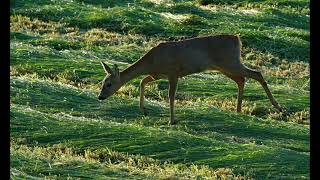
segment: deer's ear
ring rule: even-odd
[[[105,63],[101,61],[101,65],[102,65],[104,70],[106,74],[111,74],[112,72],[111,68],[106,64]]]
[[[114,64],[113,69],[113,74],[119,76],[120,74],[118,67],[116,64]]]

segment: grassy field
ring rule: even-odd
[[[10,170],[12,179],[35,179],[39,178],[60,179],[96,178],[105,179],[294,179],[309,179],[310,142],[309,131],[310,115],[309,34],[309,1],[303,0],[224,0],[197,0],[193,1],[167,0],[98,0],[94,1],[82,0],[25,0],[21,1],[11,0],[10,33],[10,120],[11,142],[10,151],[11,165]],[[158,43],[214,34],[239,34],[243,44],[241,57],[244,64],[262,72],[274,96],[286,111],[282,113],[276,111],[271,105],[261,86],[255,81],[248,79],[245,87],[243,109],[243,113],[236,113],[237,85],[219,72],[205,72],[188,76],[179,80],[176,101],[176,116],[179,124],[168,126],[169,110],[167,94],[168,81],[162,80],[152,83],[146,87],[146,99],[147,117],[139,112],[139,83],[142,77],[132,80],[118,91],[115,95],[102,102],[97,99],[104,73],[99,61],[109,64],[117,64],[121,70],[137,60]]]

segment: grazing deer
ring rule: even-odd
[[[175,124],[176,122],[174,114],[174,102],[178,79],[179,78],[190,74],[197,73],[207,70],[218,70],[237,83],[238,87],[237,106],[237,112],[241,112],[241,107],[243,96],[243,91],[246,77],[257,80],[263,87],[270,101],[274,107],[280,111],[283,111],[272,95],[268,87],[266,82],[260,72],[245,67],[240,61],[240,56],[241,42],[239,36],[231,35],[217,35],[213,36],[201,37],[172,42],[167,42],[161,43],[152,49],[136,62],[120,73],[118,68],[115,64],[112,69],[107,65],[105,63],[101,62],[104,69],[107,74],[103,81],[102,89],[98,97],[99,100],[103,100],[115,93],[118,89],[130,80],[141,75],[147,75],[140,83],[140,109],[142,113],[145,113],[144,104],[144,90],[147,83],[163,78],[167,78],[169,82],[169,92],[168,92],[170,104],[170,124]]]

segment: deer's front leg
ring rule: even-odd
[[[169,93],[170,109],[170,122],[168,123],[172,124],[176,124],[178,122],[175,120],[174,113],[174,103],[175,95],[177,87],[178,78],[176,77],[169,77]]]
[[[144,96],[145,88],[146,84],[155,80],[156,80],[155,78],[150,75],[141,80],[140,85],[140,110],[145,116],[146,114],[144,106]]]
[[[241,79],[237,82],[238,86],[238,90],[237,103],[237,112],[240,113],[241,111],[242,102],[244,89],[244,82],[245,82],[244,78],[239,78]]]
[[[240,113],[241,111],[242,102],[244,89],[245,79],[244,77],[240,76],[236,76],[231,74],[225,73],[224,73],[225,75],[233,80],[237,83],[238,87],[237,105],[237,112]]]

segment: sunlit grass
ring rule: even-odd
[[[194,130],[196,134],[191,131],[187,133],[181,130],[177,130],[169,127],[165,130],[157,127],[148,127],[133,123],[122,123],[110,122],[105,119],[100,119],[100,121],[93,121],[87,118],[69,116],[67,115],[50,115],[46,113],[42,113],[26,106],[16,105],[12,107],[12,138],[20,142],[24,146],[17,147],[19,152],[27,157],[31,153],[35,153],[39,152],[38,158],[45,157],[50,163],[55,164],[52,160],[65,162],[77,158],[78,155],[86,161],[114,164],[121,163],[132,163],[129,169],[140,168],[157,165],[156,169],[161,167],[169,170],[175,167],[163,162],[168,160],[175,163],[182,163],[202,165],[207,165],[212,168],[231,167],[235,174],[239,173],[251,176],[264,177],[268,172],[272,176],[276,175],[278,170],[278,166],[289,166],[294,169],[300,167],[300,171],[295,172],[297,177],[305,176],[305,168],[308,164],[307,154],[298,151],[287,150],[282,148],[266,146],[267,140],[254,139],[246,138],[245,131],[239,131],[240,134],[231,136],[222,137],[218,134],[227,134],[224,129],[220,129],[217,136],[202,136],[199,130]],[[272,144],[276,145],[283,142],[281,139],[275,140],[276,136],[286,138],[286,145],[289,149],[293,142],[288,139],[295,137],[300,139],[307,142],[306,130],[302,127],[298,128],[293,126],[289,127],[279,124],[281,128],[285,128],[295,134],[290,135],[280,131],[279,132],[263,127],[264,131],[270,131],[266,134],[275,135],[270,140]],[[152,157],[160,160],[165,166],[160,165],[153,160],[146,162],[145,166],[139,167],[139,157],[129,156],[122,153],[112,155],[108,147],[117,151]],[[260,125],[273,127],[267,123],[263,125],[258,123],[254,126],[258,131]],[[293,159],[300,159],[298,164],[287,163]],[[40,172],[44,170],[44,174],[48,175],[47,168],[43,169],[40,164]],[[32,127],[33,128],[25,132],[23,127]],[[255,168],[254,173],[250,173],[250,168]],[[32,171],[26,167],[23,170],[27,172]],[[62,170],[56,174],[66,174]],[[27,147],[38,146],[33,150]],[[256,133],[258,137],[262,133]],[[98,170],[104,170],[101,166]],[[250,164],[253,162],[259,163],[257,164]],[[74,150],[69,148],[74,146]],[[273,169],[272,173],[269,168]],[[143,162],[140,161],[141,166]],[[48,148],[42,148],[48,146]]]
[[[237,179],[246,178],[263,179],[267,178],[285,179],[289,178],[308,179],[309,173],[309,127],[310,121],[309,28],[309,1],[303,0],[254,1],[170,0],[154,0],[98,1],[77,0],[73,1],[26,0],[22,1],[10,1],[10,77],[11,176],[15,178],[40,178],[63,179],[69,178],[138,179],[212,179],[216,178]],[[247,66],[261,71],[276,99],[286,111],[278,112],[273,108],[261,86],[254,80],[246,80],[242,113],[236,113],[237,87],[233,81],[217,72],[205,72],[188,76],[179,80],[176,98],[176,115],[179,122],[176,126],[168,126],[169,108],[167,95],[168,83],[165,79],[146,85],[146,116],[139,112],[139,82],[144,77],[138,77],[122,87],[115,95],[102,102],[97,99],[104,73],[99,61],[109,64],[117,64],[122,71],[157,44],[164,41],[173,41],[192,37],[226,33],[240,35],[243,44],[241,56],[242,62]]]

